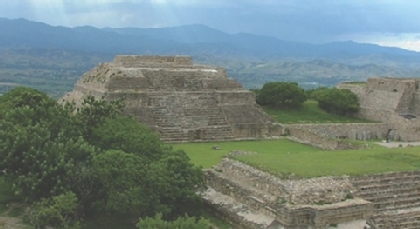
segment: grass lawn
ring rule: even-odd
[[[293,151],[291,150],[305,151],[313,151],[318,149],[306,145],[294,143],[294,142],[286,140],[265,140],[261,141],[242,141],[224,142],[196,143],[190,143],[170,144],[176,150],[181,149],[185,151],[188,155],[193,163],[202,166],[205,170],[216,164],[222,159],[223,155],[227,154],[233,150],[243,150],[256,152],[261,153],[266,152]],[[220,150],[213,150],[212,146],[216,145],[220,147]]]
[[[326,151],[290,141],[286,139],[278,140],[251,141],[237,142],[207,143],[195,143],[173,144],[174,149],[184,149],[190,157],[193,163],[203,166],[203,168],[209,168],[219,162],[224,154],[226,154],[232,150],[242,150],[259,152],[255,155],[238,156],[237,159],[254,166],[280,176],[294,174],[300,177],[315,177],[332,175],[336,176],[345,175],[358,175],[380,173],[394,171],[407,171],[420,169],[420,152],[419,147],[389,149],[375,144],[371,149],[344,151]],[[211,145],[217,145],[221,147],[221,150],[212,150]]]
[[[280,123],[333,123],[368,123],[373,121],[349,117],[330,114],[319,108],[317,102],[313,101],[306,101],[301,108],[293,109],[279,109],[268,107],[266,106],[262,107],[266,113],[270,115],[273,119]]]

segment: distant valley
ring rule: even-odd
[[[219,66],[227,69],[229,76],[239,81],[247,88],[259,88],[267,81],[295,81],[305,88],[323,86],[331,86],[341,81],[362,81],[369,77],[376,76],[403,77],[420,77],[420,53],[396,48],[381,47],[376,45],[355,43],[350,41],[321,44],[313,44],[283,41],[276,38],[242,33],[230,34],[202,25],[190,25],[168,28],[152,29],[130,28],[110,28],[78,27],[74,28],[56,27],[42,23],[19,19],[13,20],[0,18],[0,87],[0,94],[16,84],[30,86],[43,90],[53,96],[58,97],[71,90],[75,82],[82,74],[101,62],[110,61],[115,55],[122,54],[155,55],[191,55],[195,63],[200,63]]]

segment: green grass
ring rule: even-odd
[[[368,123],[373,121],[344,116],[341,116],[330,114],[319,108],[317,102],[313,101],[306,101],[301,108],[291,109],[284,108],[282,109],[273,108],[265,106],[263,107],[264,111],[268,114],[275,120],[280,123],[286,123],[284,124],[295,123]]]
[[[411,171],[420,169],[420,152],[419,147],[389,149],[375,144],[371,149],[344,151],[326,151],[290,141],[286,139],[278,140],[250,141],[241,142],[199,143],[173,144],[174,149],[184,149],[194,164],[203,166],[203,168],[209,168],[219,162],[224,154],[226,154],[232,150],[242,150],[259,152],[255,155],[250,155],[235,157],[239,160],[259,168],[280,176],[288,176],[293,174],[298,177],[312,177],[327,176],[331,175],[336,176],[347,175],[356,176],[366,174],[373,174],[394,171]],[[212,150],[211,145],[217,145],[221,147],[221,150]]]
[[[260,153],[263,152],[275,152],[280,149],[286,151],[290,151],[294,149],[301,151],[307,151],[316,150],[316,149],[306,145],[294,143],[294,142],[286,140],[266,140],[262,141],[243,141],[225,142],[197,143],[192,143],[170,144],[176,150],[180,149],[185,150],[192,162],[203,167],[205,170],[216,164],[222,159],[223,155],[227,154],[233,150],[243,150],[256,152]],[[220,147],[220,150],[213,150],[211,146],[216,145]]]

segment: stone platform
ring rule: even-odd
[[[235,160],[225,157],[219,164],[206,171],[209,190],[203,194],[205,200],[210,204],[212,209],[234,225],[234,228],[253,229],[388,229],[413,229],[420,228],[420,171],[397,172],[353,177],[322,177],[306,179],[281,179]]]
[[[186,56],[117,56],[112,62],[100,64],[96,67],[83,75],[76,84],[73,91],[62,98],[66,101],[82,101],[84,97],[90,95],[108,100],[123,98],[126,106],[125,113],[136,117],[141,122],[160,134],[162,140],[166,142],[188,142],[211,141],[222,141],[240,139],[254,139],[281,135],[281,127],[273,120],[256,104],[254,93],[243,89],[240,83],[228,77],[225,70],[216,67],[193,64],[190,57]]]

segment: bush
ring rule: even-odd
[[[350,115],[355,113],[359,111],[360,107],[358,97],[354,93],[347,89],[341,89],[334,88],[330,89],[325,89],[321,90],[317,93],[316,98],[318,102],[318,106],[328,112],[333,114],[342,115]]]
[[[189,216],[181,217],[177,218],[177,220],[171,222],[162,220],[162,216],[161,214],[157,214],[154,218],[147,217],[144,219],[140,219],[136,226],[140,229],[146,228],[151,229],[180,229],[184,228],[195,229],[210,229],[209,222],[203,219],[198,220],[198,221],[193,217],[187,217]]]
[[[47,226],[51,227],[69,229],[76,229],[80,228],[79,223],[76,219],[76,211],[78,199],[74,193],[69,192],[64,194],[47,199],[43,199],[39,202],[35,203],[28,211],[25,216],[25,220],[36,228],[46,228]]]
[[[257,103],[261,105],[266,105],[282,107],[299,107],[305,102],[306,98],[304,90],[299,87],[297,83],[293,82],[267,82],[257,94]]]

